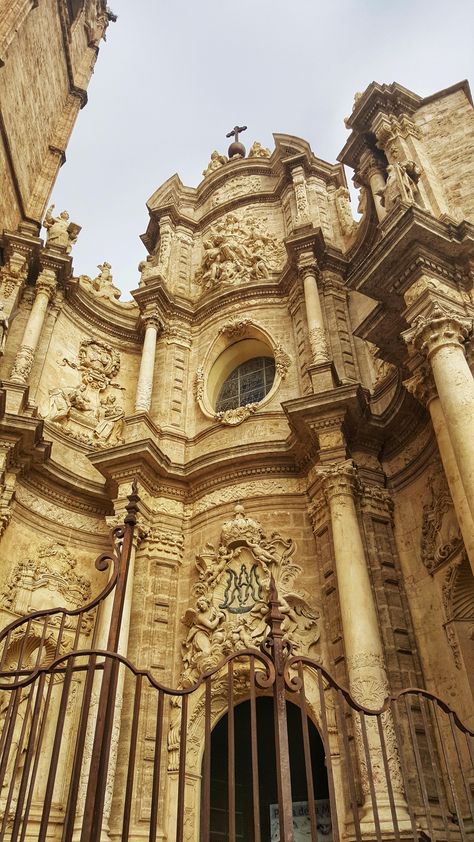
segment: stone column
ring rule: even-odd
[[[47,268],[42,270],[36,282],[36,296],[25,329],[21,345],[16,355],[10,378],[13,383],[26,384],[28,380],[34,360],[35,353],[41,334],[49,301],[56,288],[56,272],[52,269]]]
[[[387,214],[386,209],[382,206],[380,193],[385,189],[386,183],[383,171],[380,164],[375,155],[367,150],[361,156],[357,173],[357,179],[363,184],[368,184],[373,197],[376,211],[379,222],[383,220]]]
[[[157,336],[161,323],[156,313],[152,313],[143,315],[143,320],[145,324],[145,334],[139,373],[137,385],[135,407],[135,412],[148,411],[151,405],[156,348]]]
[[[415,374],[412,378],[404,382],[405,387],[418,400],[428,408],[437,442],[441,460],[454,506],[459,526],[474,575],[474,522],[461,479],[455,455],[452,447],[446,422],[441,404],[429,366],[425,363]]]
[[[430,364],[461,480],[471,513],[474,517],[474,451],[473,442],[474,420],[474,380],[466,359],[463,342],[472,330],[472,321],[435,302],[428,313],[416,317],[410,330],[404,332],[403,336],[407,343],[411,343],[426,356]]]
[[[298,269],[303,281],[308,330],[313,364],[318,364],[330,362],[330,356],[317,282],[317,268],[312,255],[311,257],[301,256],[298,261]]]
[[[373,594],[356,510],[355,499],[359,484],[355,468],[350,460],[320,469],[323,490],[329,506],[332,530],[337,581],[350,690],[355,701],[371,709],[381,707],[389,691],[382,644]],[[372,773],[379,816],[383,825],[390,828],[391,816],[381,748],[376,721],[371,717],[365,717]],[[394,798],[399,821],[404,822],[407,816],[397,748],[390,713],[386,712],[383,716],[387,753]],[[370,823],[373,819],[367,768],[360,730],[356,718],[355,722],[364,797],[363,818]]]

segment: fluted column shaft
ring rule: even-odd
[[[299,269],[303,279],[306,312],[309,338],[312,356],[314,365],[330,361],[330,357],[326,333],[317,282],[315,263],[299,263]]]
[[[146,326],[136,393],[135,411],[148,411],[150,407],[152,398],[153,383],[156,349],[157,337],[159,325],[159,320],[153,316],[145,319]]]
[[[415,319],[412,329],[404,333],[406,341],[411,342],[426,356],[430,364],[453,450],[471,514],[474,517],[474,451],[473,442],[474,420],[474,380],[465,356],[463,343],[472,328],[472,322],[435,304],[428,316],[419,316]]]
[[[25,329],[21,344],[15,358],[10,377],[11,381],[21,384],[26,384],[33,364],[36,350],[41,335],[49,301],[56,288],[56,275],[53,269],[44,269],[38,277],[36,284],[36,295]]]

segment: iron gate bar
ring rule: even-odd
[[[317,840],[317,828],[315,806],[315,798],[309,738],[304,680],[304,675],[301,663],[298,669],[298,676],[300,683],[300,688],[299,692],[302,730],[303,736],[303,744],[308,805],[310,818],[311,834],[313,839]]]
[[[155,842],[157,833],[158,821],[159,792],[160,782],[161,758],[161,752],[163,732],[164,691],[160,688],[158,691],[158,699],[154,749],[153,772],[152,795],[152,800],[150,822],[149,842]]]
[[[463,776],[464,763],[461,732],[472,763],[471,732],[448,705],[436,696],[419,688],[407,688],[387,698],[380,709],[374,710],[357,703],[319,663],[305,656],[294,655],[281,630],[282,619],[275,583],[271,580],[267,618],[269,633],[259,650],[251,648],[228,654],[220,663],[200,675],[190,687],[170,688],[158,682],[148,670],[139,669],[117,650],[135,525],[138,498],[134,487],[128,501],[124,525],[114,530],[114,551],[100,555],[95,566],[104,571],[111,567],[111,578],[98,596],[86,606],[72,610],[62,608],[39,611],[13,621],[0,634],[4,648],[1,656],[0,689],[10,691],[0,742],[0,785],[10,764],[14,772],[8,788],[0,839],[5,837],[21,762],[23,762],[12,826],[11,842],[25,841],[55,685],[62,682],[56,732],[48,765],[38,841],[46,840],[49,833],[51,806],[65,732],[66,714],[74,676],[84,676],[61,841],[70,842],[77,819],[78,794],[86,760],[85,747],[94,682],[101,675],[98,713],[95,719],[93,751],[81,828],[81,842],[99,842],[104,815],[104,796],[109,772],[118,681],[121,668],[135,677],[133,705],[122,824],[123,842],[129,839],[144,680],[157,692],[149,832],[149,842],[156,842],[160,804],[163,800],[161,771],[164,737],[164,696],[181,698],[176,829],[175,842],[183,842],[186,791],[189,699],[199,690],[204,697],[204,756],[202,768],[201,842],[210,841],[211,738],[213,678],[227,673],[229,842],[236,839],[235,736],[234,707],[236,702],[234,665],[248,661],[254,842],[261,842],[260,794],[256,697],[256,689],[273,694],[273,707],[280,834],[281,842],[293,840],[293,819],[286,700],[292,698],[299,701],[303,742],[304,768],[312,842],[318,841],[304,671],[315,673],[320,708],[321,736],[326,759],[333,840],[339,842],[339,827],[346,817],[337,804],[331,739],[345,771],[356,842],[362,841],[356,786],[360,770],[354,757],[346,719],[360,724],[360,739],[368,773],[370,797],[377,840],[381,838],[379,807],[371,771],[373,767],[367,725],[377,723],[395,842],[399,842],[400,833],[383,719],[386,710],[392,716],[395,742],[400,754],[400,768],[414,840],[419,834],[411,797],[405,749],[412,749],[417,773],[417,786],[431,838],[436,840],[425,774],[414,721],[412,695],[419,703],[446,840],[453,828],[450,799],[462,842],[468,842],[463,803],[471,801],[468,782]],[[105,598],[114,591],[106,650],[97,647],[99,625]],[[90,649],[77,649],[87,612],[94,612]],[[47,652],[47,631],[54,617],[60,618],[53,654]],[[410,743],[404,746],[397,705],[405,706]],[[328,702],[333,698],[337,730],[330,738]],[[73,641],[66,637],[66,618],[75,618]],[[17,669],[11,669],[6,657],[16,651]],[[448,718],[447,732],[442,728],[441,710]],[[60,654],[64,640],[73,650]],[[28,658],[37,648],[34,664],[29,667]],[[455,749],[445,743],[450,732]],[[23,702],[26,715],[21,720],[19,709]],[[457,760],[456,777],[451,760]],[[474,820],[472,803],[469,816]]]
[[[261,842],[260,798],[258,755],[258,741],[255,684],[255,659],[252,655],[249,663],[250,685],[250,707],[251,729],[251,741],[252,785],[253,819],[254,831],[254,842]]]

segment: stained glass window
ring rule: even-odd
[[[216,411],[221,412],[261,401],[271,389],[275,374],[275,363],[272,357],[257,357],[240,364],[227,378],[221,388],[217,402]]]

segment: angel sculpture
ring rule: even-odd
[[[213,663],[215,653],[220,657],[220,649],[225,636],[224,630],[218,631],[218,627],[226,618],[225,612],[216,610],[209,597],[202,596],[197,599],[196,609],[188,609],[182,620],[190,629],[183,647],[183,659],[186,670],[195,665],[199,668],[209,666]]]

